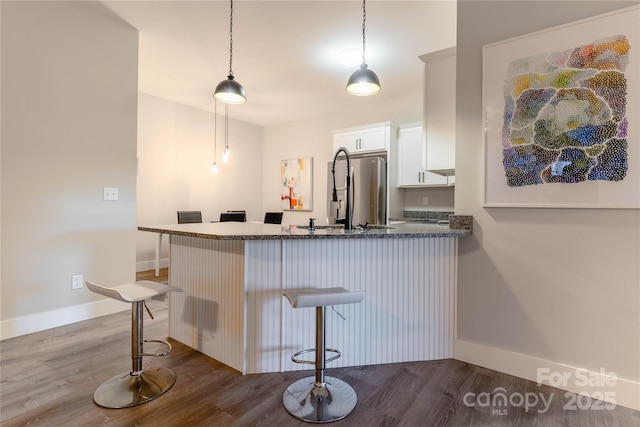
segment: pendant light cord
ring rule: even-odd
[[[230,3],[231,4],[230,11],[230,33],[229,31],[230,39],[230,47],[229,66],[229,76],[233,76],[232,66],[233,46],[233,0],[231,0]]]
[[[215,165],[217,154],[216,155],[217,150],[217,101],[214,97],[214,163]]]
[[[365,26],[366,22],[366,12],[365,1],[367,0],[363,0],[363,19],[362,30],[363,40],[362,59],[362,63],[365,64],[366,62],[365,58],[366,38]]]
[[[225,104],[225,149],[228,150],[228,104]]]

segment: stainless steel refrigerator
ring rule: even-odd
[[[352,196],[351,200],[352,222],[354,226],[369,224],[386,224],[387,219],[386,202],[386,164],[385,159],[378,157],[367,157],[351,159],[351,182]],[[333,189],[332,162],[328,163],[327,183],[328,193],[327,216],[330,224],[343,223],[346,216],[346,181],[347,163],[345,157],[336,160],[335,171],[335,178],[338,202],[333,202],[332,197]]]

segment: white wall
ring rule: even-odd
[[[219,212],[229,210],[246,210],[248,221],[261,221],[265,218],[262,206],[262,182],[263,128],[233,119],[233,111],[243,106],[229,106],[229,146],[232,153],[228,163],[222,163],[222,152],[224,148],[224,104],[218,104],[217,136],[217,162],[220,171],[216,176],[210,172],[214,157],[214,114],[209,112],[140,93],[138,115],[138,197],[137,224],[143,226],[177,223],[177,210],[201,210],[204,222],[219,220]],[[137,231],[137,271],[155,269],[155,253],[157,234]],[[166,266],[168,258],[168,240],[165,236],[161,254],[161,266]]]
[[[2,339],[96,316],[95,306],[89,304],[101,298],[86,289],[71,291],[71,276],[81,274],[86,278],[109,285],[135,279],[135,249],[137,64],[138,33],[98,4],[79,2],[3,2],[1,6],[2,66],[2,122],[1,217],[2,239],[1,305]],[[103,187],[119,187],[120,200],[116,202],[103,202]]]
[[[290,123],[266,128],[264,134],[263,175],[263,205],[265,210],[280,210],[280,160],[302,157],[313,157],[314,166],[313,177],[313,212],[298,212],[286,211],[283,217],[283,224],[307,224],[309,218],[316,218],[318,224],[324,224],[326,220],[327,188],[327,163],[333,160],[332,130],[385,121],[391,121],[396,124],[419,122],[422,118],[422,103],[421,88],[417,88],[416,95],[391,101],[365,105],[360,109],[347,115],[339,114]]]
[[[597,373],[602,368],[620,377],[617,399],[620,404],[640,409],[640,363],[640,272],[638,266],[640,255],[640,212],[636,210],[588,209],[538,209],[482,208],[481,203],[482,119],[482,45],[628,6],[630,2],[553,2],[553,8],[544,2],[458,1],[457,87],[456,212],[474,215],[474,228],[472,237],[460,240],[459,249],[456,358],[536,380],[536,367],[550,366],[554,369],[581,367]]]

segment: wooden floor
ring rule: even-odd
[[[101,383],[116,374],[130,370],[130,311],[94,319],[2,341],[0,356],[1,370],[0,425],[5,426],[272,426],[282,427],[306,425],[287,414],[282,404],[282,394],[287,385],[312,372],[293,372],[242,376],[236,371],[173,340],[173,353],[163,358],[145,358],[145,367],[161,364],[172,368],[177,374],[177,382],[166,394],[146,404],[126,409],[105,409],[93,404],[92,393]],[[338,377],[352,385],[358,393],[358,403],[352,415],[332,425],[355,426],[603,426],[640,426],[640,412],[620,407],[604,410],[602,402],[593,402],[589,409],[564,409],[571,397],[562,391],[454,360],[444,360],[334,369],[329,369],[327,375]],[[150,339],[167,336],[167,308],[164,302],[151,300],[148,304],[156,319],[145,318],[145,337]],[[503,391],[516,405],[492,406],[482,398]],[[541,402],[527,410],[518,404],[520,395],[533,403],[533,395],[552,402],[548,408]],[[155,279],[152,273],[138,277]],[[166,281],[166,269],[159,278]]]

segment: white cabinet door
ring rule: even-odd
[[[409,127],[400,128],[398,139],[398,174],[397,187],[404,187],[433,186],[443,186],[447,185],[447,177],[442,176],[429,172],[425,170],[425,152],[426,148],[423,139],[422,126],[413,126]]]
[[[352,130],[338,131],[334,133],[334,152],[341,147],[346,148],[351,153],[360,153],[382,151],[387,151],[389,148],[390,135],[391,127],[389,123],[384,125],[375,125],[350,129]]]
[[[397,186],[416,186],[421,185],[421,175],[424,171],[424,160],[422,135],[422,131],[421,127],[413,127],[409,128],[400,128],[398,139],[398,175]]]

